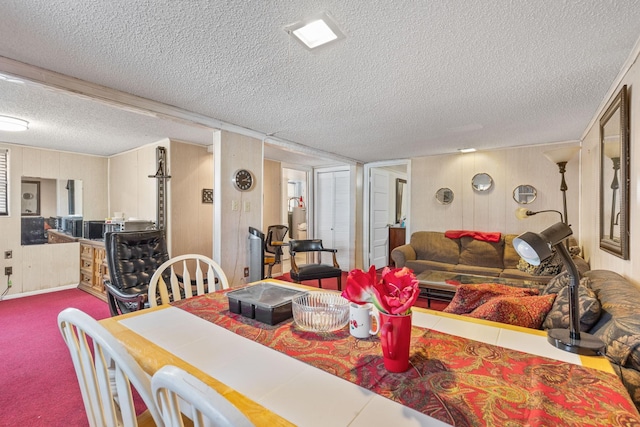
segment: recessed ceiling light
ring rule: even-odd
[[[305,47],[310,50],[326,44],[332,42],[345,38],[345,36],[340,30],[335,22],[325,11],[310,18],[285,27],[285,31],[291,35]]]
[[[0,80],[13,83],[24,84],[24,81],[21,80],[14,77],[9,76],[2,74],[0,74]]]
[[[11,117],[5,116],[0,116],[0,131],[14,131],[12,132],[20,131],[24,131],[28,129],[29,124],[27,121]]]
[[[461,153],[471,153],[476,151],[476,149],[474,148],[465,148],[457,150]]]

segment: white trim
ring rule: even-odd
[[[223,130],[255,138],[297,152],[343,162],[355,164],[356,160],[316,149],[247,128],[229,123],[177,107],[165,104],[96,84],[78,79],[0,56],[0,73],[12,75],[29,83],[62,90],[69,94],[91,99],[118,108],[154,117],[163,118],[214,129]]]
[[[636,41],[632,50],[620,71],[607,92],[596,111],[593,117],[583,132],[580,141],[584,140],[592,127],[598,122],[601,115],[610,102],[614,95],[619,89],[624,79],[632,67],[636,62],[640,55],[640,36]]]
[[[5,300],[14,299],[31,296],[49,293],[76,288],[78,288],[79,284],[74,284],[66,285],[53,288],[44,289],[15,294],[9,294],[3,297],[1,300]],[[87,293],[88,296],[92,294]]]
[[[370,233],[369,229],[370,225],[370,174],[372,168],[376,168],[390,166],[405,165],[407,169],[406,171],[407,177],[407,185],[406,189],[409,196],[409,202],[407,205],[407,219],[405,223],[406,231],[406,237],[409,238],[411,233],[411,189],[412,185],[411,174],[411,159],[399,159],[394,160],[365,163],[364,168],[363,197],[363,221],[362,238],[363,242],[362,247],[363,265],[365,272],[370,266],[371,259],[370,256]]]

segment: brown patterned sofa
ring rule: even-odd
[[[602,340],[605,345],[605,355],[629,392],[636,406],[640,409],[640,289],[620,275],[612,271],[604,270],[589,270],[582,275],[578,289],[580,312],[580,330],[591,334]],[[536,289],[528,289],[496,284],[461,285],[445,312],[538,329],[569,328],[569,276],[565,271],[553,278],[541,293]]]
[[[425,231],[419,231],[413,233],[408,244],[397,247],[391,252],[391,256],[397,267],[406,267],[412,269],[416,275],[426,270],[448,271],[467,274],[516,279],[533,280],[540,282],[548,282],[557,274],[562,265],[548,265],[535,269],[523,267],[521,259],[513,247],[512,243],[517,234],[486,233],[499,236],[498,242],[486,241],[470,236],[464,236],[457,238],[446,237],[447,232]],[[574,259],[581,274],[589,269],[589,265],[580,257],[576,255]],[[577,243],[572,238],[571,245],[576,248]],[[571,253],[579,253],[579,249]]]
[[[615,371],[625,385],[636,405],[640,410],[640,289],[620,275],[612,271],[606,270],[592,270],[585,273],[584,277],[589,280],[589,285],[599,300],[601,307],[601,312],[597,323],[587,331],[600,339],[606,344],[606,356],[610,361]]]

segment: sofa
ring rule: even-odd
[[[456,273],[526,280],[534,280],[538,282],[549,282],[560,270],[563,264],[559,261],[538,267],[527,265],[523,266],[523,261],[514,248],[512,243],[517,234],[486,233],[474,231],[451,230],[446,232],[428,231],[420,231],[412,233],[409,243],[394,248],[391,253],[391,257],[397,267],[406,267],[419,274],[427,270],[447,271]],[[589,265],[578,255],[579,251],[575,239],[571,239],[572,254],[579,271],[583,273],[589,270]]]
[[[602,340],[605,345],[604,354],[627,389],[636,406],[640,409],[640,289],[619,274],[606,270],[588,270],[580,278],[578,289],[580,321],[580,331],[588,333]],[[487,283],[481,284],[460,285],[457,290],[450,304],[445,308],[444,312],[519,326],[540,329],[569,329],[569,274],[565,271],[555,276],[542,290]]]
[[[640,289],[619,274],[608,270],[591,270],[584,274],[601,305],[601,312],[597,323],[587,331],[600,339],[606,344],[606,356],[611,363],[616,373],[625,385],[633,401],[640,410]]]

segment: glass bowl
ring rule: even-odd
[[[294,321],[299,328],[306,330],[316,332],[328,332],[338,330],[346,326],[349,321],[349,308],[350,302],[339,294],[326,292],[312,292],[292,299],[292,310]]]

